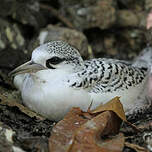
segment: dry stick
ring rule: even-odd
[[[40,4],[40,7],[43,9],[47,9],[48,10],[56,17],[68,27],[71,28],[75,28],[73,24],[67,19],[58,12],[59,11],[54,8],[50,6],[42,4]]]
[[[145,123],[137,126],[135,127],[139,130],[141,131],[139,132],[144,132],[146,130],[151,130],[152,126],[152,121],[149,121]],[[133,128],[126,128],[128,129],[124,128],[120,130],[124,133],[130,133],[134,132]]]
[[[125,146],[135,150],[135,151],[140,152],[149,152],[149,150],[144,148],[145,147],[142,147],[138,145],[127,142],[125,142]]]
[[[140,132],[142,131],[135,126],[136,125],[129,123],[131,122],[125,121],[131,128],[132,126],[132,130],[133,128],[136,132]]]

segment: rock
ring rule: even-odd
[[[121,29],[105,30],[105,31],[95,28],[97,29],[90,29],[85,31],[85,35],[86,34],[90,45],[91,45],[93,53],[95,56],[96,57],[107,57],[121,59],[126,60],[130,60],[134,58],[145,46],[146,42],[145,37],[143,31],[140,30],[135,28],[130,29],[126,28],[119,30]]]
[[[18,25],[16,24],[11,24],[5,20],[1,18],[0,19],[0,50],[5,49],[9,47],[13,49],[19,49],[25,46],[25,40],[22,34],[21,33],[21,32]]]
[[[12,0],[1,0],[0,11],[0,16],[1,16],[5,17],[12,14],[13,12],[13,6],[12,8],[14,1]]]
[[[145,9],[149,11],[150,10],[152,9],[152,1],[150,0],[145,0]]]
[[[26,45],[26,41],[22,34],[21,30],[18,25],[14,23],[10,23],[5,20],[1,18],[0,19],[0,59],[1,57],[0,64],[1,70],[4,69],[7,71],[8,70],[26,61],[28,57],[27,51],[25,49]]]
[[[5,152],[23,152],[22,149],[26,151],[43,151],[48,152],[48,138],[50,134],[52,128],[55,123],[49,120],[43,119],[43,120],[39,117],[30,114],[33,112],[24,107],[24,106],[20,104],[15,102],[15,97],[12,93],[14,92],[10,93],[0,94],[0,145],[0,151]],[[11,129],[7,127],[4,126],[8,125]],[[1,122],[6,125],[1,125]],[[27,110],[26,112],[24,111]],[[19,150],[21,151],[16,151]]]
[[[1,134],[0,139],[0,151],[5,152],[23,152],[25,151],[20,148],[14,145],[13,136],[15,133],[14,131],[5,125],[0,122],[0,136]]]
[[[121,10],[117,12],[118,18],[117,20],[119,25],[122,26],[126,26],[124,27],[131,26],[137,26],[139,23],[139,21],[136,14],[133,12],[129,10]]]
[[[135,29],[131,29],[129,30],[127,29],[123,31],[122,34],[123,39],[126,40],[126,44],[129,46],[126,48],[130,48],[128,50],[128,52],[136,54],[133,56],[135,57],[137,52],[140,52],[142,47],[144,47],[145,43],[146,43],[145,40],[144,34],[141,30]]]
[[[0,56],[1,60],[0,61],[0,65],[1,69],[0,70],[3,70],[0,72],[5,72],[5,73],[8,78],[8,71],[9,73],[11,69],[12,71],[15,67],[20,65],[25,62],[29,59],[29,53],[28,55],[25,51],[24,53],[24,48],[23,50],[19,49],[15,50],[17,49],[6,48],[8,49],[5,49],[1,51],[0,52]]]
[[[16,20],[21,23],[25,25],[29,25],[33,26],[37,28],[45,25],[46,24],[46,20],[42,13],[41,14],[40,9],[39,3],[38,1],[30,0],[25,1],[23,0],[18,1],[8,0],[1,0],[0,10],[0,15],[5,17],[9,16],[15,20]]]
[[[101,29],[106,29],[110,27],[115,24],[116,18],[116,2],[113,0],[91,0],[73,1],[73,2],[61,0],[60,1],[62,13],[64,13],[64,16],[70,20],[75,26],[76,28],[81,29],[86,29],[94,27],[98,27]]]
[[[31,50],[35,49],[33,48],[44,43],[54,40],[63,40],[67,42],[77,48],[82,56],[86,58],[87,56],[88,58],[88,44],[87,39],[84,34],[76,30],[72,29],[65,28],[63,27],[59,27],[51,25],[48,26],[48,27],[40,31],[39,35],[36,42],[35,40],[30,46],[34,46],[35,47],[30,47],[30,51]]]
[[[146,22],[146,16],[145,12],[136,12],[129,10],[118,10],[117,13],[117,25],[121,27],[130,27],[128,26],[133,27],[137,27],[144,26],[145,28]]]

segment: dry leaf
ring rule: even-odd
[[[116,97],[114,98],[105,104],[103,105],[98,106],[96,109],[91,112],[91,113],[95,114],[96,113],[100,113],[104,111],[109,111],[110,110],[116,113],[118,116],[119,117],[124,121],[127,121],[126,118],[124,110],[122,105],[119,99],[121,97]]]
[[[49,146],[50,152],[68,152],[69,149],[73,142],[73,140],[74,132],[83,124],[88,121],[88,120],[81,117],[82,113],[83,112],[79,109],[81,108],[72,108],[70,112],[68,112],[66,116],[65,116],[63,120],[59,121],[53,128],[51,134],[51,136],[49,140]]]
[[[140,132],[140,131],[137,127],[126,120],[126,118],[124,110],[122,105],[119,99],[121,97],[116,97],[114,98],[105,104],[103,105],[98,106],[95,110],[90,111],[89,113],[93,114],[100,113],[104,111],[108,111],[110,110],[116,113],[119,118],[120,118],[133,128],[135,131]]]
[[[65,117],[65,118],[58,123],[56,125],[53,129],[51,133],[52,134],[49,140],[49,148],[50,152],[75,152],[79,150],[82,152],[110,152],[108,151],[115,152],[121,152],[123,148],[124,144],[124,138],[122,134],[117,135],[110,138],[102,139],[100,138],[106,135],[110,135],[118,133],[120,128],[121,120],[114,112],[110,111],[106,111],[102,113],[99,114],[90,120],[87,119],[84,114],[79,108],[73,108]]]
[[[93,118],[94,119],[89,120],[85,123],[78,129],[76,131],[74,135],[74,139],[69,152],[77,152],[75,151],[88,152],[120,152],[123,150],[124,144],[124,138],[122,134],[117,136],[113,136],[112,138],[108,138],[102,139],[102,137],[104,137],[107,135],[112,135],[118,133],[119,131],[120,126],[121,122],[120,118],[114,113],[111,111],[106,111],[102,113]]]

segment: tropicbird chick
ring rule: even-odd
[[[86,111],[92,101],[92,109],[99,105],[104,103],[116,96],[120,96],[125,110],[127,112],[132,109],[134,104],[139,101],[136,100],[139,94],[143,93],[147,80],[147,70],[142,68],[134,67],[128,63],[124,61],[117,60],[111,59],[95,59],[84,61],[81,57],[77,49],[62,41],[52,41],[42,45],[37,48],[33,51],[31,60],[28,62],[20,66],[11,72],[11,75],[14,76],[14,83],[17,88],[21,91],[23,102],[26,106],[35,111],[43,115],[52,120],[61,120],[68,110],[72,107],[79,107]]]

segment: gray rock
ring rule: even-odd
[[[14,145],[13,138],[13,136],[15,133],[13,130],[4,125],[0,122],[0,151],[3,152],[23,152],[25,151],[20,148]]]
[[[28,57],[27,51],[25,50],[26,46],[26,41],[22,34],[22,33],[18,25],[14,23],[12,23],[12,24],[5,20],[1,18],[0,19],[0,60],[0,65],[1,69],[5,69],[6,70],[13,67],[18,65],[24,62]]]
[[[73,1],[67,1],[61,0],[59,1],[62,7],[61,10],[63,11],[61,11],[64,15],[67,18],[79,29],[86,29],[94,27],[98,27],[101,29],[106,29],[110,27],[115,24],[116,18],[116,2],[113,0],[91,0]]]
[[[37,28],[45,25],[46,24],[46,20],[41,11],[40,13],[40,9],[39,2],[35,0],[26,0],[28,1],[22,0],[18,1],[10,0],[1,0],[0,11],[1,9],[0,14],[1,16],[5,17],[9,16],[15,20],[16,20],[21,23],[27,25],[31,25]]]
[[[12,14],[13,12],[13,8],[14,4],[13,6],[14,2],[13,0],[1,0],[0,11],[0,15],[4,17],[5,17]]]
[[[25,40],[17,24],[11,24],[5,20],[1,18],[0,19],[0,51],[9,47],[13,49],[20,49],[24,47],[25,45]]]
[[[135,11],[129,10],[118,10],[117,13],[117,25],[121,27],[145,27],[146,23],[146,13],[144,12],[140,12],[136,13],[138,12],[135,13]]]
[[[145,9],[149,11],[150,10],[152,9],[152,1],[150,0],[145,0]]]
[[[35,42],[29,45],[33,47],[30,47],[30,50],[32,50],[39,45],[43,44],[44,43],[48,42],[52,40],[63,40],[67,42],[77,48],[82,56],[84,57],[88,57],[88,44],[87,39],[83,33],[76,30],[70,29],[63,27],[61,27],[50,25],[48,27],[40,31],[39,35],[36,41],[33,41]]]

